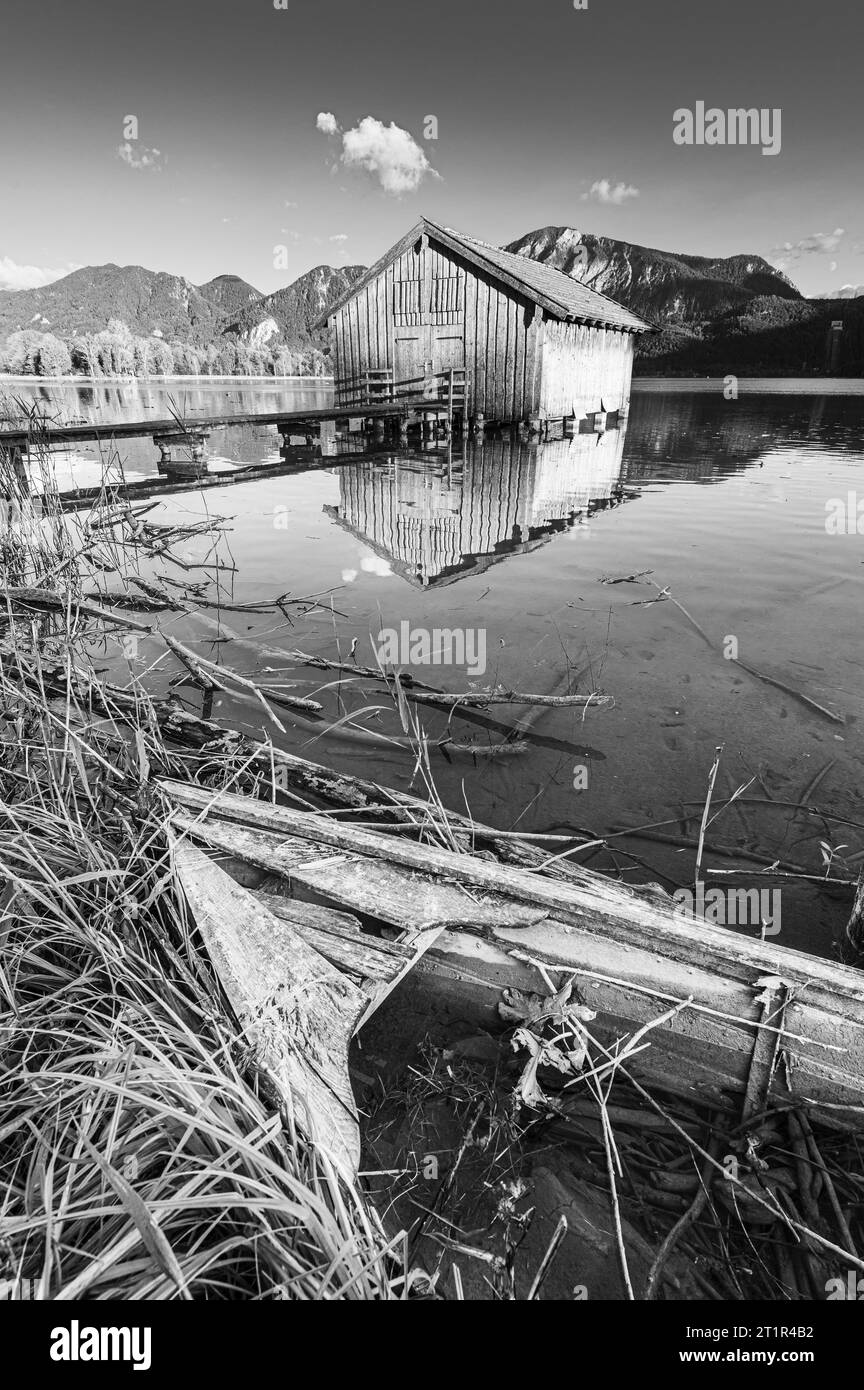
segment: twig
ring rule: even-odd
[[[701,822],[698,840],[695,870],[695,882],[698,887],[703,852],[705,831],[708,819],[711,799],[723,749],[722,745],[715,748],[715,758],[710,772],[706,799]]]

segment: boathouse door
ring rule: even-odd
[[[427,374],[425,327],[417,327],[397,329],[394,336],[394,383],[398,391],[400,383],[410,383],[410,390],[418,393],[422,392],[422,380]]]
[[[411,382],[418,394],[424,393],[424,382],[435,382],[436,394],[444,388],[439,374],[464,367],[464,336],[462,328],[448,325],[421,325],[411,328],[396,329],[394,337],[394,381],[397,387],[403,382]]]

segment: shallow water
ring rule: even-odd
[[[723,746],[714,807],[752,777],[747,801],[721,812],[706,838],[824,873],[822,840],[849,860],[846,874],[858,874],[863,830],[792,810],[825,767],[814,800],[837,816],[864,823],[861,803],[864,544],[860,535],[828,533],[825,508],[864,487],[864,397],[776,392],[725,401],[721,391],[665,388],[635,391],[625,429],[532,446],[495,438],[425,461],[390,456],[164,499],[150,517],[162,521],[216,514],[232,518],[221,556],[238,567],[228,577],[234,602],[290,593],[327,596],[288,627],[279,614],[206,613],[170,619],[170,630],[205,654],[319,697],[333,720],[349,709],[380,706],[360,722],[390,740],[403,734],[392,708],[369,681],[353,680],[336,692],[333,676],[292,665],[278,650],[296,648],[330,657],[355,649],[358,662],[374,665],[372,640],[384,628],[465,629],[485,637],[486,670],[472,676],[462,664],[418,668],[414,674],[450,692],[488,686],[557,692],[568,670],[582,673],[578,689],[600,688],[615,697],[611,710],[544,709],[533,729],[541,742],[519,756],[433,752],[434,779],[446,803],[505,828],[548,832],[578,825],[603,834],[619,826],[671,821],[659,834],[694,837],[716,747]],[[355,744],[342,734],[325,736],[280,710],[286,734],[269,729],[277,742],[347,770],[407,788],[414,758],[391,742]],[[831,955],[852,900],[802,884],[757,878],[756,863],[735,885],[782,888],[781,943]],[[642,839],[616,842],[648,863],[633,878],[665,877],[666,886],[693,881],[694,851]],[[243,463],[279,456],[276,432],[227,429],[210,448]],[[266,724],[261,706],[219,696],[213,710],[260,732]],[[726,658],[736,641],[739,660],[843,716],[839,724]],[[278,409],[255,388],[232,389],[239,409]],[[453,738],[486,746],[499,737],[458,719]],[[430,734],[444,734],[447,720],[425,709],[421,717]],[[186,560],[206,559],[203,541],[176,547]],[[182,580],[184,571],[163,561],[153,572]],[[495,716],[511,724],[524,710],[501,706]],[[140,673],[156,653],[143,644],[136,665]],[[639,583],[600,582],[649,570]],[[706,855],[705,865],[727,870],[733,861]],[[203,412],[214,397],[203,387],[194,406]],[[148,387],[155,418],[163,413],[158,391]],[[184,697],[198,710],[201,696],[187,688]],[[177,671],[163,661],[158,681]]]

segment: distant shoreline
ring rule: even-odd
[[[247,383],[266,382],[270,383],[293,382],[333,383],[333,376],[281,376],[265,375],[261,376],[213,375],[208,374],[194,375],[151,375],[144,377],[114,376],[104,375],[93,377],[76,374],[61,376],[13,375],[0,373],[0,382],[28,383],[100,384],[135,385],[159,382],[184,382],[207,383],[228,382]]]
[[[744,394],[829,395],[864,396],[864,378],[792,377],[740,377],[736,377],[736,391],[739,396]],[[631,393],[671,391],[699,393],[723,393],[727,381],[726,377],[646,376],[633,376]]]
[[[88,377],[78,375],[51,377],[13,375],[0,373],[0,384],[46,384],[134,386],[164,383],[216,384],[225,383],[244,385],[291,383],[301,383],[332,387],[334,380],[333,376],[287,376],[173,375],[138,377],[110,376]],[[738,376],[737,394],[864,395],[864,378],[846,377],[750,377]],[[723,391],[727,380],[724,376],[650,376],[646,375],[632,377],[631,393],[673,391],[693,393]]]

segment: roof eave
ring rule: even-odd
[[[352,285],[340,295],[312,325],[316,329],[325,326],[331,317],[370,283],[409,246],[426,231],[426,218],[422,219],[376,262]]]
[[[441,225],[424,216],[414,227],[335,301],[326,310],[313,324],[314,329],[321,328],[353,298],[378,276],[423,234],[432,236],[453,252],[476,266],[496,280],[508,286],[522,298],[534,303],[546,312],[563,322],[578,322],[597,327],[609,328],[634,333],[660,331],[653,326],[644,322],[634,315],[632,324],[613,323],[603,319],[575,314],[571,309],[505,271],[490,258],[484,256],[482,246],[467,243]]]

